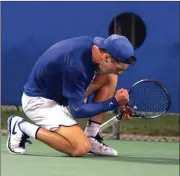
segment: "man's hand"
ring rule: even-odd
[[[123,106],[120,107],[120,112],[124,112],[123,115],[123,119],[127,120],[131,120],[132,118],[133,113],[131,109],[128,107],[123,105]]]
[[[115,97],[117,101],[120,106],[125,106],[129,101],[129,94],[127,90],[125,89],[120,89],[115,93]]]

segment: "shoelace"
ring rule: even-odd
[[[103,139],[100,135],[99,132],[94,139],[95,139],[95,143],[101,144],[100,145],[101,150],[106,150],[107,149],[107,145],[103,143]],[[96,146],[96,145],[95,144],[95,146]]]
[[[29,136],[25,134],[23,134],[23,136],[19,146],[23,148],[25,148],[25,144],[26,142],[30,144],[32,144],[32,143],[29,139],[28,141]]]
[[[103,142],[104,139],[101,137],[99,133],[98,133],[95,138],[96,142],[100,143],[101,148],[104,150],[106,150],[108,146],[104,143]]]
[[[98,133],[95,138],[97,141],[105,146],[107,146],[107,145],[103,143],[103,139],[104,140],[100,135],[99,133]]]
[[[106,150],[108,146],[107,145],[103,143],[103,139],[100,135],[99,133],[93,138],[95,139],[95,143],[99,143],[101,148],[101,149]],[[89,151],[89,153],[94,153],[91,151]]]

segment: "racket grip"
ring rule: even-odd
[[[121,113],[116,116],[116,117],[118,120],[122,120],[124,113],[124,112]]]
[[[125,112],[122,113],[117,115],[107,121],[101,125],[100,126],[100,132],[104,131],[106,129],[114,124],[115,122],[119,122],[121,120],[124,113]]]

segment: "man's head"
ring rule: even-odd
[[[134,49],[132,45],[126,37],[120,35],[114,34],[105,39],[100,37],[95,37],[93,41],[94,45],[93,44],[92,51],[93,61],[99,65],[99,69],[104,73],[115,73],[117,74],[125,70],[129,67],[129,65],[133,64],[136,62],[136,58],[134,56]]]

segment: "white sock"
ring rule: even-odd
[[[100,126],[101,124],[97,122],[90,120],[89,119],[87,126],[85,130],[85,134],[90,137],[95,137],[98,133],[100,129]]]
[[[24,122],[20,122],[19,125],[20,129],[26,134],[29,136],[34,137],[32,138],[36,138],[37,133],[40,127],[36,125],[30,123],[26,121],[22,121]]]

